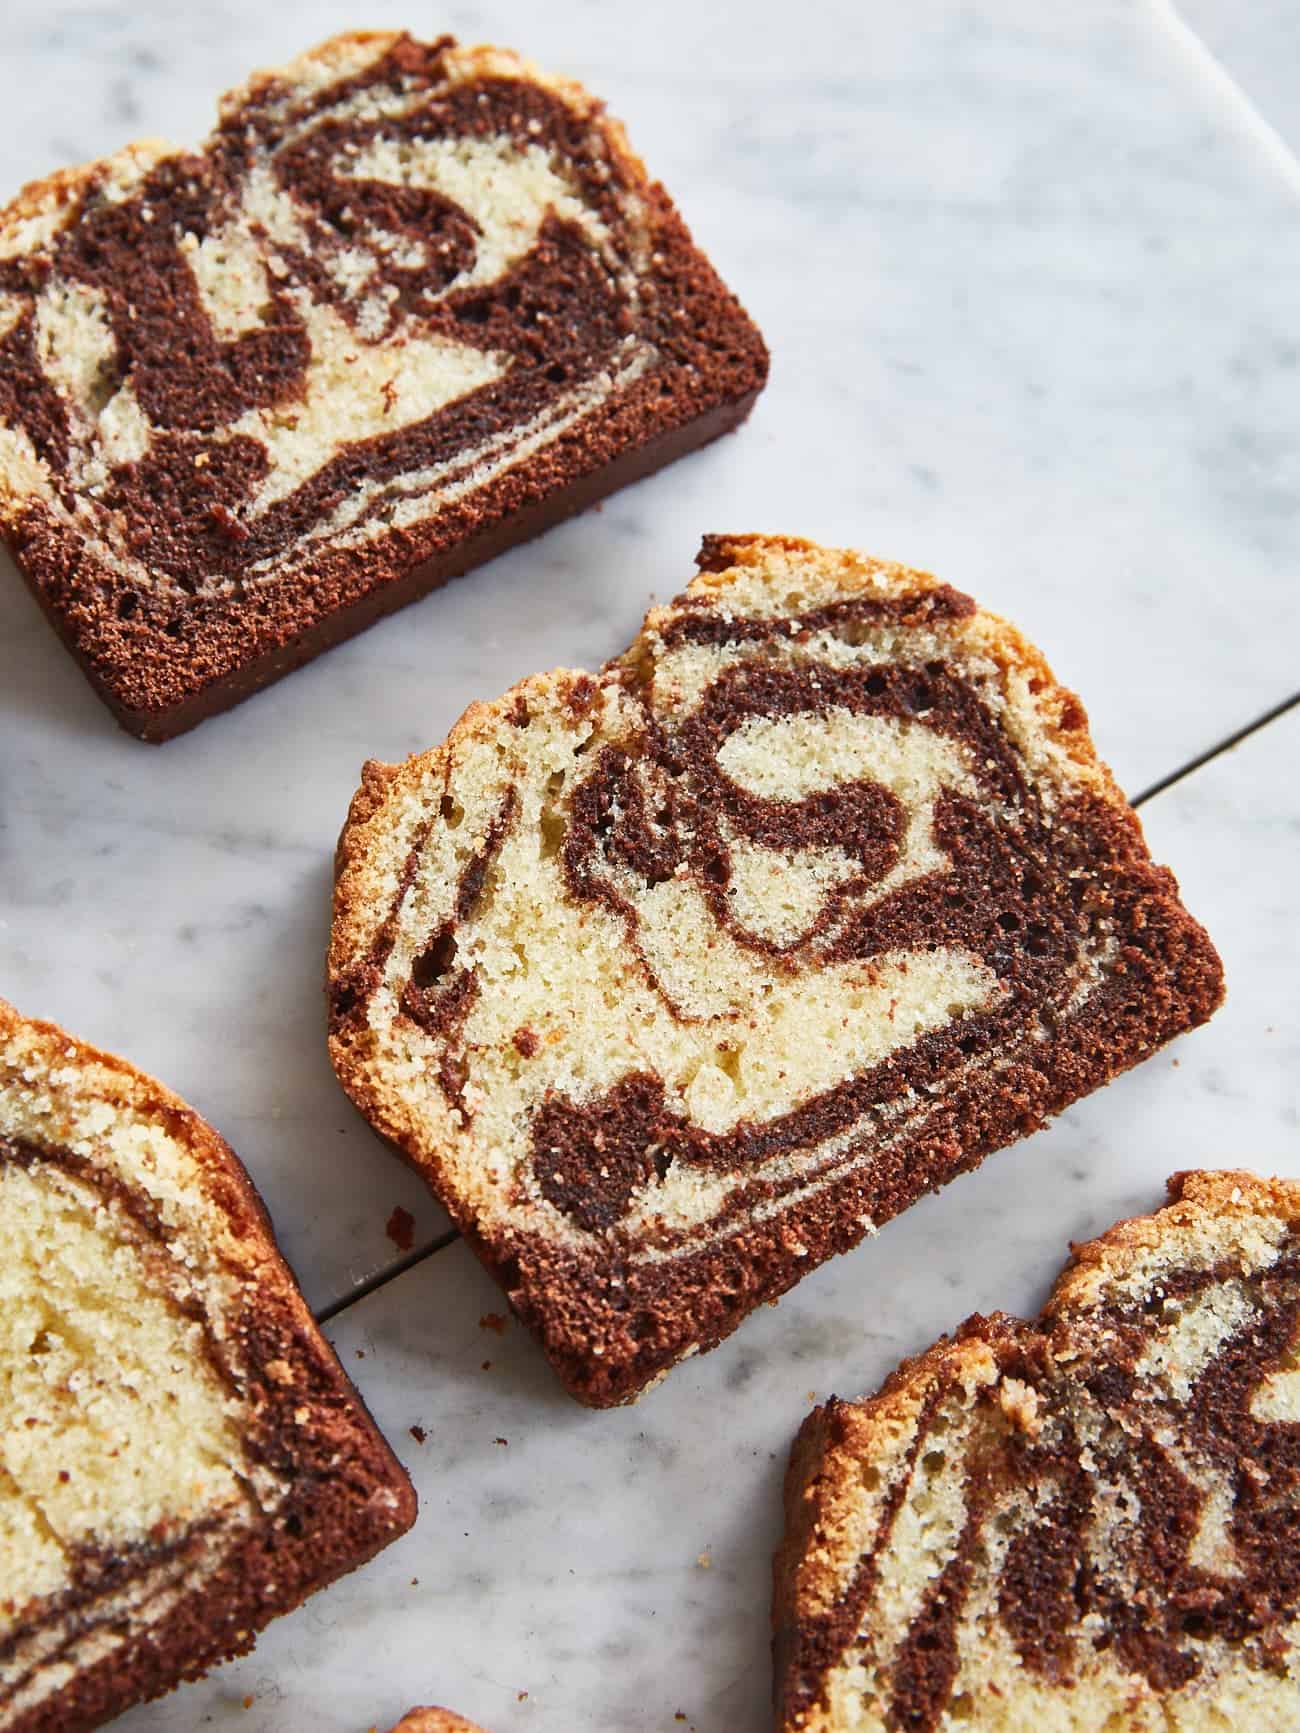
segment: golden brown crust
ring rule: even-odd
[[[162,139],[148,138],[131,142],[110,156],[57,170],[24,185],[0,210],[0,239],[27,221],[59,211],[76,200],[95,179],[113,168],[124,165],[147,168],[174,152],[175,148]]]
[[[1258,1176],[1246,1170],[1184,1170],[1171,1176],[1167,1183],[1169,1202],[1156,1213],[1121,1220],[1093,1240],[1072,1245],[1070,1261],[1057,1280],[1042,1313],[1043,1320],[1056,1320],[1077,1309],[1096,1304],[1101,1293],[1130,1274],[1143,1258],[1179,1240],[1193,1247],[1212,1229],[1229,1218],[1277,1218],[1289,1222],[1300,1220],[1300,1182]]]
[[[263,1201],[235,1152],[213,1127],[167,1086],[118,1056],[81,1041],[48,1020],[26,1018],[9,1002],[0,998],[0,1040],[20,1034],[53,1050],[59,1049],[80,1068],[94,1068],[96,1089],[111,1103],[164,1119],[172,1132],[183,1140],[202,1166],[213,1197],[230,1220],[230,1252],[259,1270],[295,1313],[316,1329],[299,1291],[274,1242],[272,1223]]]
[[[318,71],[331,80],[345,75],[349,67],[350,51],[354,49],[373,50],[373,58],[378,59],[402,39],[402,31],[363,29],[338,33],[276,67],[255,68],[242,83],[223,94],[219,101],[219,112],[223,115],[234,113],[247,102],[277,85],[293,84],[309,79]]]
[[[1016,1321],[999,1315],[979,1322],[989,1336],[945,1337],[899,1364],[872,1398],[852,1402],[833,1396],[812,1410],[797,1432],[784,1480],[785,1530],[774,1559],[773,1646],[778,1700],[798,1627],[828,1612],[843,1587],[843,1558],[836,1558],[834,1542],[845,1535],[862,1493],[863,1464],[887,1459],[914,1427],[935,1394],[954,1388],[974,1389],[994,1382],[998,1374],[997,1357],[989,1342],[1004,1339]]]
[[[834,1493],[833,1442],[841,1431],[852,1424],[853,1406],[835,1397],[817,1407],[804,1419],[795,1438],[783,1482],[784,1535],[773,1561],[772,1635],[775,1677],[779,1681],[785,1672],[799,1609],[827,1603],[833,1584],[832,1573],[825,1557],[810,1546],[813,1536],[831,1527],[828,1505]]]
[[[363,833],[367,824],[380,809],[392,784],[399,774],[401,767],[376,760],[366,760],[362,767],[360,785],[351,800],[345,822],[338,839],[335,852],[335,881],[343,874],[355,850],[356,839]]]
[[[410,1710],[396,1725],[390,1733],[485,1733],[478,1726],[452,1711],[436,1707],[421,1707]]]
[[[802,537],[761,534],[705,535],[697,562],[701,568],[685,595],[721,599],[751,570],[760,570],[775,552],[786,554],[832,577],[838,590],[847,597],[884,586],[900,593],[919,594],[943,588],[942,581],[927,571],[850,549],[832,549]],[[1076,693],[1060,684],[1045,657],[1015,623],[982,608],[967,623],[967,630],[1006,667],[1018,670],[1031,685],[1041,726],[1079,769],[1094,777],[1103,796],[1131,817],[1141,836],[1140,824],[1092,741],[1086,712]],[[669,610],[652,610],[642,630],[650,630]]]

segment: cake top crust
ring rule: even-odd
[[[420,1707],[411,1709],[396,1725],[390,1733],[484,1733],[480,1727],[452,1711],[436,1707]]]
[[[833,1399],[804,1423],[787,1478],[787,1537],[776,1564],[777,1725],[810,1733],[907,1727],[920,1733],[957,1728],[1290,1726],[1300,1710],[1295,1631],[1300,1589],[1290,1538],[1300,1501],[1300,1395],[1295,1368],[1300,1315],[1300,1185],[1231,1171],[1175,1175],[1167,1207],[1077,1247],[1037,1322],[979,1316],[892,1375],[877,1396],[855,1404]]]

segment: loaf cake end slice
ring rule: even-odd
[[[386,613],[741,422],[767,375],[764,342],[594,96],[503,49],[377,32],[342,36],[227,95],[216,129],[196,152],[147,143],[30,186],[0,214],[0,526],[44,610],[124,728],[162,740],[222,709]]]
[[[1208,1016],[1222,995],[1220,962],[1091,746],[1082,709],[1018,632],[927,574],[793,539],[736,536],[706,541],[698,577],[678,600],[651,613],[629,653],[598,675],[559,670],[469,711],[443,745],[398,767],[369,765],[342,837],[329,969],[334,1066],[363,1112],[430,1180],[577,1397],[600,1405],[631,1397],[683,1355],[713,1346],[753,1308],[914,1201]]]
[[[414,1491],[315,1324],[276,1247],[264,1211],[237,1157],[199,1116],[154,1080],[46,1023],[27,1021],[0,1000],[0,1549],[0,1727],[7,1733],[67,1733],[90,1728],[250,1647],[260,1627],[403,1533],[415,1518]]]
[[[1038,1322],[978,1317],[894,1374],[875,1398],[855,1403],[831,1400],[804,1421],[786,1477],[786,1540],[777,1558],[774,1609],[777,1723],[780,1733],[950,1733],[975,1727],[1017,1733],[1083,1728],[1179,1733],[1202,1729],[1288,1730],[1300,1723],[1300,1185],[1226,1171],[1175,1176],[1168,1207],[1079,1247]]]

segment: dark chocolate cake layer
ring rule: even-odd
[[[777,1725],[785,1733],[945,1733],[970,1726],[1019,1733],[1050,1729],[1290,1729],[1300,1724],[1300,1555],[1295,1542],[1300,1519],[1300,1186],[1231,1172],[1177,1176],[1168,1207],[1079,1247],[1038,1322],[978,1317],[891,1377],[878,1396],[856,1404],[833,1400],[804,1421],[787,1474],[787,1538],[776,1564]]]
[[[125,728],[161,740],[221,709],[407,601],[740,422],[767,376],[764,344],[600,105],[578,85],[549,77],[505,50],[365,32],[340,38],[228,95],[216,130],[196,154],[144,144],[30,187],[0,215],[0,525],[46,613]]]
[[[598,1405],[630,1398],[683,1355],[714,1345],[753,1308],[939,1185],[1209,1015],[1221,997],[1220,963],[1091,746],[1083,710],[1016,631],[925,574],[797,541],[756,537],[706,541],[700,576],[677,602],[651,614],[631,651],[599,676],[559,671],[470,710],[444,745],[399,767],[369,766],[342,839],[330,973],[333,1063],[359,1107],[428,1177],[575,1394]]]
[[[85,1046],[49,1024],[27,1022],[0,1000],[0,1578],[0,1728],[6,1733],[65,1733],[90,1728],[250,1647],[260,1627],[398,1537],[415,1520],[415,1494],[305,1306],[246,1174],[224,1142],[176,1096],[121,1061]]]

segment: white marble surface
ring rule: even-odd
[[[1243,95],[1156,1],[1045,8],[1035,0],[827,0],[730,12],[674,0],[655,9],[560,0],[544,9],[504,1],[406,14],[417,26],[509,41],[603,92],[768,335],[773,381],[747,429],[373,631],[234,713],[159,751],[118,736],[4,564],[0,564],[0,992],[152,1067],[226,1131],[255,1174],[312,1301],[334,1302],[395,1257],[383,1224],[400,1201],[429,1242],[446,1218],[350,1112],[324,1061],[319,989],[332,843],[364,756],[396,757],[438,739],[465,704],[542,665],[597,663],[625,643],[648,599],[679,588],[702,530],[767,527],[847,540],[934,568],[1022,622],[1086,699],[1101,746],[1133,793],[1166,778],[1287,697],[1296,684],[1300,475],[1300,234],[1294,166]],[[333,1326],[350,1367],[421,1481],[423,1520],[390,1554],[267,1633],[253,1658],[127,1723],[135,1728],[363,1729],[424,1696],[450,1700],[496,1729],[741,1732],[764,1725],[767,1559],[776,1536],[779,1464],[809,1393],[871,1386],[896,1358],[977,1307],[1036,1305],[1070,1238],[1155,1201],[1167,1171],[1225,1159],[1297,1173],[1297,717],[1293,713],[1155,798],[1147,825],[1226,954],[1231,1001],[1215,1022],[826,1270],[631,1412],[593,1417],[568,1404],[517,1329],[500,1340],[477,1323],[500,1299],[457,1245],[346,1310]],[[9,2],[0,126],[0,188],[144,133],[197,137],[219,88],[339,27],[404,20],[396,6]]]

